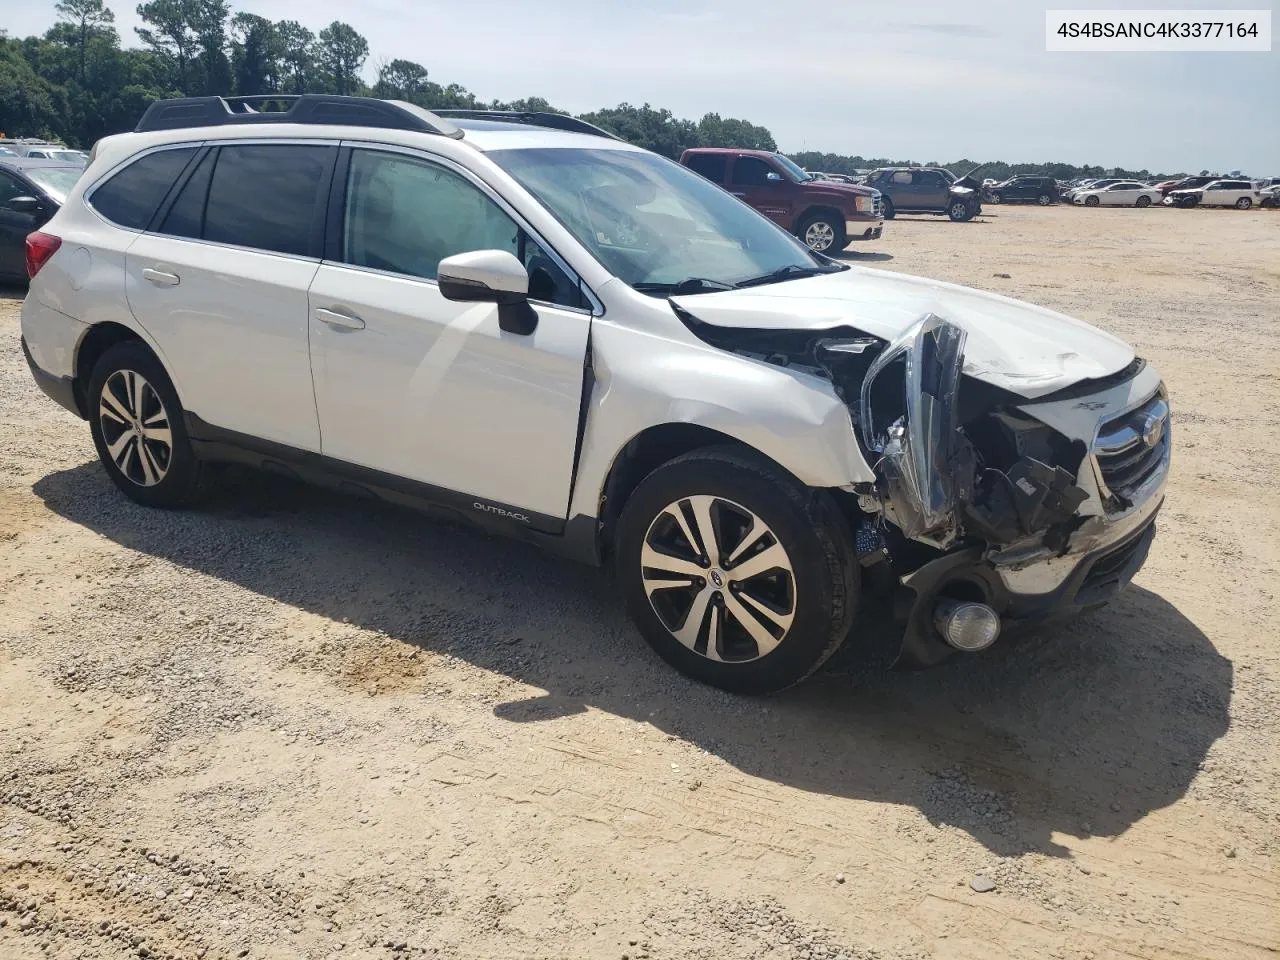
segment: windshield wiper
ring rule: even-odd
[[[632,284],[633,288],[639,292],[647,294],[668,295],[683,295],[734,289],[733,285],[717,280],[698,277],[690,277],[675,283],[643,282]]]
[[[740,288],[753,286],[812,276],[824,273],[836,272],[845,268],[837,265],[829,265],[805,267],[795,264],[789,264],[769,273],[738,282],[733,286]]]

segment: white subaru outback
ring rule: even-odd
[[[1170,460],[1169,413],[1161,378],[1123,342],[1070,317],[963,287],[843,264],[812,252],[772,222],[697,174],[571,118],[544,114],[430,113],[405,103],[304,95],[274,113],[218,97],[156,102],[133,133],[103,139],[61,211],[27,242],[31,287],[22,312],[23,344],[37,383],[54,399],[88,421],[102,465],[120,491],[141,504],[172,508],[197,499],[216,464],[237,461],[453,514],[593,563],[612,562],[638,630],[673,666],[707,683],[742,692],[776,691],[811,674],[852,631],[863,587],[893,591],[902,634],[901,664],[924,665],[991,645],[1003,625],[1102,604],[1123,588],[1146,558]]]

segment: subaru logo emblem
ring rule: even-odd
[[[715,587],[720,589],[723,585],[723,577],[719,570],[712,570],[710,574],[710,578]]]
[[[1143,425],[1141,434],[1144,444],[1151,449],[1158,446],[1163,438],[1165,426],[1164,416],[1150,415],[1146,419]]]

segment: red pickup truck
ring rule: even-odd
[[[871,188],[814,178],[783,155],[767,151],[723,148],[696,148],[683,151],[681,163],[732,193],[795,235],[817,252],[833,254],[844,248],[849,241],[878,239],[882,236],[883,224],[880,191]]]

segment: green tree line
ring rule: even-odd
[[[0,29],[0,129],[7,137],[45,136],[85,149],[100,137],[132,129],[148,104],[157,99],[181,96],[328,93],[402,99],[429,109],[461,108],[566,112],[537,96],[512,101],[484,100],[458,83],[443,84],[432,78],[426,66],[403,58],[375,64],[373,85],[362,79],[369,56],[369,42],[352,26],[337,20],[316,31],[294,20],[273,21],[252,13],[233,11],[226,0],[148,0],[135,8],[142,25],[135,30],[140,46],[123,46],[112,9],[101,0],[60,0],[54,6],[55,22],[43,36],[10,38]],[[773,150],[778,148],[768,128],[710,112],[697,121],[677,117],[666,109],[624,103],[580,115],[585,119],[633,143],[673,158],[689,147],[720,146]],[[1148,177],[1149,171],[1127,171],[1062,164],[987,163],[979,175],[1001,178],[1017,173],[1049,174],[1061,178],[1110,175]],[[806,152],[790,155],[805,168],[843,174],[892,163],[889,159]],[[963,159],[949,166],[959,174],[978,164]]]

